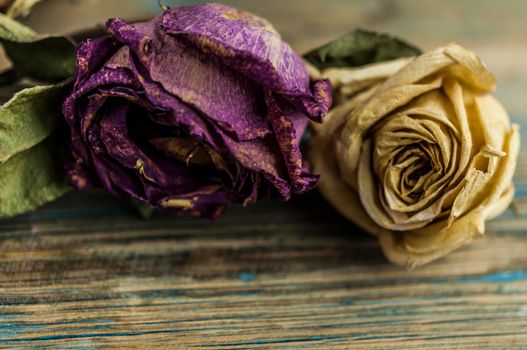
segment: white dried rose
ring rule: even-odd
[[[440,257],[484,234],[486,221],[503,212],[512,201],[514,189],[512,180],[520,145],[518,127],[510,123],[507,113],[498,101],[489,94],[495,87],[496,80],[475,54],[455,44],[451,44],[412,58],[407,58],[356,68],[330,68],[312,74],[329,78],[334,85],[336,104],[322,125],[314,126],[316,134],[310,148],[310,157],[316,172],[321,175],[319,188],[323,195],[345,216],[366,231],[377,236],[388,259],[396,264],[412,267],[424,264]]]

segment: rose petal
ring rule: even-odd
[[[271,91],[266,91],[266,100],[268,108],[268,114],[281,152],[284,158],[288,173],[292,183],[294,192],[298,193],[302,193],[314,187],[318,180],[318,176],[312,174],[306,171],[302,162],[302,155],[299,148],[299,140],[306,126],[305,117],[300,113],[290,109],[285,106],[280,106],[278,101]]]
[[[130,25],[119,19],[115,19],[108,22],[108,30],[121,41],[133,50],[148,70],[150,79],[161,84],[166,91],[199,111],[216,122],[218,126],[233,134],[240,140],[246,140],[264,136],[270,132],[268,123],[265,118],[265,111],[262,105],[258,105],[258,99],[262,100],[262,91],[260,86],[222,64],[218,59],[182,44],[172,37],[164,34],[156,25],[156,21],[149,22],[149,26]],[[148,52],[143,48],[148,45]]]
[[[276,145],[276,142],[269,137],[262,139],[258,139],[238,142],[227,135],[223,133],[222,138],[229,152],[242,166],[255,172],[260,173],[270,182],[271,182],[281,196],[285,199],[290,198],[292,191],[291,186],[287,180],[287,170],[284,166],[280,151]]]
[[[117,49],[121,45],[111,38],[105,37],[106,38],[89,39],[79,44],[76,50],[76,74],[74,78],[75,87],[83,83],[90,75],[94,71],[102,67],[105,62]]]
[[[353,186],[357,183],[357,177],[356,173],[358,165],[358,158],[357,156],[360,152],[363,136],[373,125],[386,115],[393,111],[397,108],[405,105],[417,97],[440,87],[442,82],[440,78],[428,84],[418,84],[401,86],[379,93],[378,89],[375,93],[362,108],[357,110],[350,116],[341,132],[343,136],[341,142],[346,152],[338,153],[340,168],[343,176],[346,182]]]
[[[215,55],[226,65],[230,67],[279,94],[290,97],[299,106],[303,107],[305,114],[317,121],[328,111],[331,101],[330,86],[329,82],[323,81],[316,82],[312,91],[306,68],[299,56],[266,25],[246,25],[250,23],[266,23],[257,17],[219,4],[205,4],[196,6],[182,7],[165,12],[163,16],[163,26],[165,31],[177,37],[184,37],[208,55]]]
[[[408,232],[401,235],[395,235],[386,231],[380,233],[380,242],[384,252],[393,263],[413,267],[421,265],[438,258],[479,237],[484,234],[485,226],[485,221],[495,216],[507,208],[513,198],[512,179],[516,165],[520,145],[518,127],[514,126],[507,136],[504,147],[507,156],[501,159],[500,170],[494,177],[487,196],[479,205],[469,212],[451,223],[445,220],[413,232]]]

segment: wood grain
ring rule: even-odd
[[[120,203],[99,192],[87,192],[68,197],[30,216],[2,222],[0,248],[0,345],[26,347],[114,348],[118,347],[235,348],[348,348],[352,346],[382,349],[393,348],[476,347],[486,346],[522,348],[527,340],[527,241],[522,231],[513,228],[523,219],[505,216],[493,222],[487,237],[431,265],[410,272],[388,265],[374,240],[361,233],[342,219],[315,193],[289,203],[265,202],[245,210],[234,208],[218,223],[188,218],[159,217],[148,221],[138,219],[124,210]]]
[[[234,207],[218,222],[182,217],[159,216],[147,221],[137,218],[121,201],[97,191],[71,194],[31,214],[0,222],[0,348],[33,349],[149,349],[153,348],[208,349],[527,349],[527,150],[523,147],[516,177],[517,193],[510,211],[489,223],[486,237],[430,265],[411,271],[389,265],[374,240],[343,219],[315,192],[286,203],[267,201],[245,209]],[[527,142],[527,75],[524,16],[527,11],[527,3],[523,1],[338,1],[228,1],[270,18],[297,49],[303,50],[358,25],[398,33],[427,48],[453,39],[482,53],[501,82],[499,96],[522,127],[523,143]]]

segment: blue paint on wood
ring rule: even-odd
[[[4,339],[16,336],[23,332],[45,328],[45,326],[36,324],[27,324],[12,322],[3,322],[0,327],[0,339]]]
[[[516,271],[501,271],[496,273],[492,273],[480,276],[468,277],[461,281],[472,283],[508,283],[527,280],[527,270],[518,270]]]
[[[255,280],[256,280],[257,276],[256,274],[248,271],[241,271],[239,275],[240,280],[241,280],[244,282],[251,282]]]
[[[353,299],[348,297],[341,298],[340,305],[344,306],[348,306],[355,305],[355,303]]]

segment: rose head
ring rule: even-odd
[[[485,221],[497,215],[507,208],[513,197],[512,178],[519,149],[519,134],[516,126],[511,125],[506,111],[489,93],[494,89],[495,79],[480,60],[472,53],[454,43],[414,58],[406,58],[353,69],[330,68],[322,72],[322,76],[329,77],[334,85],[337,105],[328,115],[324,124],[319,126],[310,153],[315,170],[321,175],[320,190],[339,211],[365,230],[377,236],[386,255],[394,263],[411,266],[423,264],[439,257],[482,235]]]
[[[309,118],[319,122],[331,103],[331,85],[325,80],[311,82],[302,61],[280,37],[268,22],[256,16],[220,4],[206,4],[168,10],[162,15],[144,23],[129,24],[119,19],[108,20],[107,28],[110,36],[82,43],[77,50],[77,72],[72,93],[64,103],[63,111],[70,128],[74,160],[68,168],[71,183],[79,189],[100,185],[113,194],[128,195],[162,209],[171,209],[195,215],[217,217],[227,205],[237,202],[247,204],[276,192],[286,200],[293,193],[300,193],[313,188],[319,178],[306,171],[299,148],[299,142]]]

